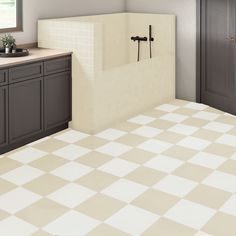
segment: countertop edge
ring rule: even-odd
[[[24,64],[29,63],[33,63],[35,62],[48,60],[57,58],[58,57],[70,56],[74,53],[70,51],[66,51],[50,49],[35,48],[37,49],[30,49],[30,53],[29,56],[24,57],[8,58],[0,58],[0,69],[4,69],[7,68]],[[37,52],[41,53],[43,52],[47,52],[48,54],[43,55],[41,54],[37,55]],[[2,62],[5,61],[4,63]]]

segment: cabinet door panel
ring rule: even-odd
[[[3,147],[8,144],[8,91],[7,87],[0,87],[0,148]]]
[[[71,73],[69,72],[64,72],[66,73],[62,73],[49,76],[45,77],[44,83],[45,103],[45,129],[47,130],[49,129],[68,122],[71,120]]]
[[[9,131],[10,139],[10,143],[13,143],[19,141],[37,134],[43,131],[43,78],[38,78],[40,79],[35,79],[31,80],[10,85],[9,88],[9,125],[10,129]]]

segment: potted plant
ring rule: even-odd
[[[4,48],[5,48],[5,53],[11,53],[13,47],[15,47],[15,39],[12,35],[8,34],[4,35],[6,36],[3,36],[1,40]]]

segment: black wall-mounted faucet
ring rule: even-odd
[[[136,37],[131,37],[131,40],[135,41],[133,42],[138,41],[147,41],[148,40],[147,37],[146,37],[134,36]]]
[[[152,57],[152,43],[154,40],[153,36],[152,35],[152,25],[149,25],[149,39],[146,37],[135,36],[131,37],[131,40],[135,42],[137,41],[138,43],[138,54],[137,61],[141,60],[140,59],[140,42],[142,41],[147,42],[149,40],[150,56],[151,59]]]

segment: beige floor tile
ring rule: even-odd
[[[214,142],[215,141],[219,138],[222,134],[218,132],[206,130],[207,129],[200,129],[200,130],[193,134],[192,136],[198,138],[203,139]]]
[[[106,144],[108,142],[104,139],[93,136],[89,136],[88,138],[83,139],[76,143],[77,145],[90,149],[96,149]]]
[[[174,100],[169,102],[169,104],[175,105],[178,106],[184,106],[188,104],[189,102],[189,101],[177,99]]]
[[[10,216],[8,213],[0,209],[0,221],[4,220],[5,219]]]
[[[236,160],[228,160],[222,164],[218,169],[219,170],[227,173],[230,174],[236,175]]]
[[[128,122],[124,122],[120,124],[115,125],[113,128],[126,132],[131,132],[136,129],[140,127],[140,125],[132,123],[127,121]]]
[[[196,231],[183,225],[176,223],[167,219],[162,218],[153,225],[145,232],[141,235],[144,236],[185,236],[194,236],[196,233]]]
[[[53,175],[47,174],[41,177],[37,178],[37,179],[30,182],[23,186],[26,188],[36,193],[42,195],[40,196],[45,196],[61,188],[67,184],[67,181]]]
[[[184,178],[189,179],[194,181],[199,182],[203,181],[206,177],[212,173],[212,170],[207,168],[195,165],[190,163],[186,163],[174,171],[173,174]]]
[[[77,183],[89,188],[96,191],[100,191],[107,187],[116,181],[118,178],[112,175],[105,173],[101,171],[96,170],[94,171],[93,171],[87,175],[81,178],[77,181]]]
[[[199,111],[192,109],[190,109],[182,107],[178,109],[175,111],[175,113],[188,116],[192,116],[198,112],[199,112]]]
[[[147,111],[143,113],[143,115],[150,116],[155,118],[159,118],[167,113],[164,112],[164,111],[152,109],[152,110]]]
[[[7,157],[5,158],[1,158],[0,161],[0,175],[2,175],[21,166],[22,165],[18,162]]]
[[[203,111],[210,112],[222,115],[224,114],[224,112],[217,109],[210,107],[208,107]]]
[[[64,159],[59,157],[57,157],[53,155],[49,155],[30,163],[30,166],[32,166],[46,172],[48,172],[52,171],[57,168],[63,165],[68,162]]]
[[[222,190],[203,185],[199,185],[190,193],[186,196],[186,199],[214,209],[218,209],[230,198],[231,194]]]
[[[166,142],[172,143],[173,144],[177,144],[175,143],[179,142],[186,137],[186,136],[172,132],[167,131],[165,132],[164,132],[160,134],[156,137],[155,138],[155,139],[160,140]]]
[[[219,122],[220,122],[231,125],[236,126],[236,117],[231,116],[227,116],[223,115],[225,116],[221,116],[214,121]]]
[[[189,118],[187,119],[181,123],[183,124],[193,126],[200,128],[204,126],[208,123],[208,121],[196,118]]]
[[[57,150],[66,146],[68,144],[64,142],[62,142],[62,141],[51,138],[47,140],[39,143],[33,146],[33,147],[44,151],[49,153],[52,152],[56,151]]]
[[[38,227],[42,227],[48,224],[56,219],[66,213],[69,209],[50,200],[46,199],[42,199],[36,203],[24,209],[16,214],[16,216]]]
[[[235,148],[227,145],[215,143],[214,143],[210,145],[203,151],[206,152],[220,156],[227,157],[231,157],[235,152]]]
[[[196,151],[192,149],[182,147],[178,146],[174,146],[172,147],[163,153],[163,155],[164,155],[176,158],[177,159],[184,161],[186,161],[193,157],[193,156],[197,154],[197,151]]]
[[[104,221],[109,218],[118,211],[125,206],[125,203],[122,202],[107,196],[101,194],[97,194],[88,200],[77,207],[76,210],[91,217],[101,221]]]
[[[130,151],[126,153],[119,157],[119,158],[132,162],[139,164],[143,164],[155,157],[155,154],[150,152],[144,151],[140,149],[135,148]]]
[[[112,160],[113,158],[107,155],[97,152],[93,151],[95,152],[91,152],[86,155],[83,156],[78,159],[77,162],[78,162],[85,165],[89,166],[93,168],[97,168],[106,163]]]
[[[235,234],[236,217],[226,214],[218,212],[203,228],[203,231],[209,234],[216,236],[235,236],[236,232]]]
[[[228,134],[235,135],[236,135],[236,128],[231,129],[228,133]]]
[[[156,128],[165,130],[170,128],[175,125],[176,125],[176,123],[164,120],[158,119],[157,120],[152,122],[149,124],[148,125],[148,126]]]
[[[30,236],[53,236],[43,231],[40,230],[38,231],[32,235]]]
[[[116,141],[123,144],[135,147],[146,141],[147,139],[143,137],[133,134],[128,134],[123,136],[117,140]]]
[[[128,175],[125,178],[130,180],[144,185],[151,186],[155,184],[160,181],[160,180],[166,176],[166,174],[157,170],[152,169],[145,167],[139,167],[139,168],[132,172]]]
[[[2,179],[0,179],[0,195],[4,194],[12,190],[18,186],[15,185],[14,184]]]
[[[92,231],[91,232],[86,235],[88,236],[132,236],[128,234],[123,232],[108,225],[102,224],[100,225]]]
[[[180,199],[176,197],[153,189],[150,189],[144,193],[132,202],[133,205],[137,206],[146,210],[152,212],[161,216],[162,215],[163,215],[180,200]]]

